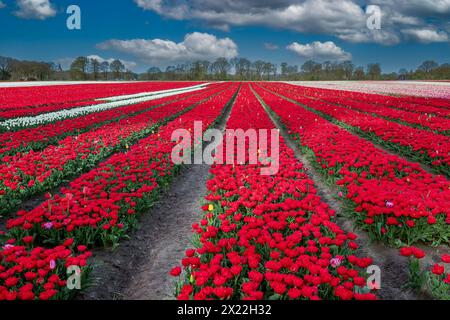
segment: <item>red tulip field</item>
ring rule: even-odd
[[[214,300],[383,300],[450,299],[450,99],[443,97],[368,92],[357,88],[320,87],[284,82],[130,82],[122,83],[78,84],[0,88],[0,300],[145,299]]]

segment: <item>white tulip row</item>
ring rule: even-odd
[[[103,111],[119,107],[145,102],[167,97],[175,95],[203,90],[206,87],[189,88],[175,91],[170,90],[170,92],[147,96],[117,101],[110,102],[94,105],[62,110],[30,117],[24,117],[6,120],[0,123],[0,127],[5,129],[10,130],[34,126],[59,121],[64,119],[77,117],[92,113]]]
[[[188,90],[193,89],[198,89],[206,87],[210,84],[208,83],[204,83],[206,84],[202,84],[194,86],[181,88],[165,90],[148,92],[144,92],[136,94],[119,96],[110,97],[106,98],[101,98],[95,100],[99,101],[117,101],[130,99],[148,96],[159,94],[176,92]]]

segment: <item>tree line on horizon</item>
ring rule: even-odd
[[[60,64],[50,62],[26,61],[0,56],[0,80],[7,81],[47,81],[56,80],[60,81],[115,80],[165,81],[186,80],[201,81],[224,80],[253,81],[313,81],[326,80],[331,81],[350,80],[450,80],[450,63],[439,64],[431,60],[425,61],[415,70],[400,69],[399,72],[383,73],[380,63],[370,63],[366,67],[357,66],[350,61],[337,62],[327,61],[321,63],[311,60],[307,61],[300,66],[283,62],[278,66],[270,62],[260,60],[254,61],[244,58],[237,58],[231,59],[219,58],[212,62],[204,60],[170,66],[162,69],[158,67],[149,67],[145,73],[136,73],[126,68],[121,60],[105,61],[81,56],[73,60],[68,70],[64,70]]]

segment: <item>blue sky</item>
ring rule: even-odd
[[[95,55],[105,59],[119,58],[135,71],[142,71],[151,65],[164,66],[200,59],[212,60],[220,56],[269,60],[279,64],[284,61],[299,65],[311,58],[321,61],[351,59],[357,65],[365,65],[372,62],[380,62],[385,71],[397,71],[401,68],[414,69],[424,60],[433,59],[441,63],[450,62],[450,1],[404,0],[313,0],[127,0],[0,0],[0,55],[29,59],[60,62],[64,64],[80,55]],[[81,8],[81,30],[67,30],[65,9],[73,3]],[[366,28],[367,5],[378,5],[382,12],[380,30],[370,30]]]

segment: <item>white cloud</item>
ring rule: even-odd
[[[411,39],[420,42],[424,43],[441,42],[446,42],[450,39],[447,33],[443,31],[439,31],[432,29],[405,29],[401,32]]]
[[[4,8],[5,6],[6,8],[6,4],[1,1],[0,2],[0,9]]]
[[[408,15],[420,17],[429,16],[450,16],[450,0],[371,0],[370,2],[377,5],[387,8],[395,12],[399,12],[403,14]]]
[[[160,13],[164,12],[164,16],[176,19],[181,19],[188,14],[188,9],[186,5],[176,3],[169,6],[169,10],[167,10],[167,4],[162,0],[135,0],[138,6],[146,10],[156,11],[154,12]]]
[[[158,65],[164,65],[171,63],[187,62],[197,60],[212,60],[220,57],[231,58],[238,56],[238,48],[234,41],[229,38],[220,39],[211,34],[194,32],[185,36],[183,41],[178,43],[170,40],[152,39],[113,40],[111,40],[98,44],[97,47],[104,50],[113,50],[133,55],[137,57],[143,61]]]
[[[350,53],[345,52],[342,48],[338,47],[335,43],[330,41],[322,43],[322,42],[317,41],[312,43],[306,44],[300,44],[296,42],[293,43],[288,46],[287,49],[294,52],[298,55],[302,57],[307,59],[311,59],[319,61],[329,60],[336,61],[344,61],[353,59]]]
[[[52,4],[51,4],[49,0],[17,0],[18,9],[15,13],[15,15],[21,18],[28,19],[33,19],[44,20],[48,18],[52,17],[56,15],[56,11]]]
[[[99,61],[101,63],[107,61],[105,62],[111,63],[115,60],[116,60],[115,58],[112,58],[106,59],[100,56],[96,55],[90,55],[86,57],[89,59],[95,59]],[[134,69],[137,65],[137,63],[133,61],[129,61],[120,59],[118,59],[120,61],[123,63],[126,69],[130,69],[130,70]]]
[[[361,7],[350,0],[313,0],[297,1],[277,0],[273,1],[265,0],[226,1],[202,0],[181,1],[181,4],[173,5],[173,1],[157,0],[135,0],[138,5],[144,9],[154,11],[163,16],[179,20],[191,19],[205,21],[210,25],[226,30],[231,25],[239,26],[250,25],[264,25],[279,28],[289,29],[301,32],[328,33],[338,36],[354,33],[356,28],[365,26],[365,14]]]
[[[414,26],[424,28],[428,25],[430,16],[433,18],[433,27],[441,29],[450,16],[450,0],[224,0],[220,1],[214,0],[134,0],[137,5],[145,10],[153,11],[167,18],[179,20],[195,20],[225,31],[234,26],[260,25],[280,29],[288,29],[303,33],[327,34],[349,42],[365,43],[372,42],[387,45],[393,45],[407,39],[400,30]],[[382,30],[368,30],[366,23],[368,18],[364,9],[369,5],[380,5],[382,13]]]

